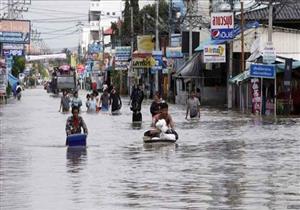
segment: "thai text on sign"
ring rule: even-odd
[[[234,28],[234,24],[233,13],[227,12],[229,13],[225,12],[227,13],[212,13],[211,16],[211,29],[232,29]]]

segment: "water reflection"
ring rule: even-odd
[[[83,167],[86,163],[87,157],[87,148],[85,147],[68,147],[66,157],[68,161],[67,162],[68,172],[74,173],[78,173]]]
[[[232,140],[227,141],[213,142],[207,145],[205,151],[207,151],[207,154],[210,161],[209,165],[210,165],[211,174],[216,177],[214,179],[210,179],[211,191],[210,193],[212,198],[211,206],[218,207],[222,209],[238,209],[243,206],[244,188],[244,182],[242,181],[245,177],[245,173],[246,167],[244,163],[245,145],[244,141]]]

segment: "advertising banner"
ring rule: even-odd
[[[95,43],[91,44],[89,44],[88,47],[88,51],[90,54],[103,52],[103,48],[102,45]]]
[[[162,70],[162,66],[163,68],[162,63],[163,63],[162,58],[162,51],[154,51],[153,50],[152,55],[155,60],[155,64],[152,68],[153,72],[154,71]]]
[[[182,50],[181,47],[167,47],[166,50],[166,57],[169,58],[183,58],[183,54],[181,50]]]
[[[251,85],[252,101],[252,113],[255,114],[260,114],[261,108],[261,99],[260,90],[259,86],[260,88],[260,83],[259,79],[255,78],[253,79],[251,79]]]
[[[15,44],[7,43],[3,43],[2,48],[6,50],[23,50],[24,49],[24,45],[22,44]]]
[[[154,49],[154,43],[153,36],[151,35],[144,35],[142,36],[137,36],[137,42],[138,52],[143,53],[152,53],[152,52]]]
[[[115,56],[116,60],[121,61],[128,61],[130,59],[131,55],[131,47],[129,46],[122,46],[124,47],[120,46],[122,47],[116,47],[115,50]]]
[[[2,53],[4,57],[11,55],[12,56],[20,56],[24,55],[24,50],[14,49],[3,49]]]
[[[182,35],[180,34],[171,34],[171,47],[181,47],[182,39]]]
[[[147,56],[149,57],[134,57],[133,60],[133,64],[132,62],[133,68],[149,68],[153,67],[156,63],[156,62],[152,56]]]
[[[4,19],[0,20],[0,42],[3,43],[26,44],[29,44],[30,42],[30,21],[26,20],[2,20]]]
[[[119,47],[116,47],[115,50],[115,70],[127,70],[129,65],[129,60],[131,57],[131,47],[129,46],[123,46]]]
[[[7,81],[7,74],[4,61],[0,61],[0,94],[4,94],[6,93]]]
[[[204,46],[204,51],[203,49],[204,55],[204,63],[225,63],[226,61],[226,49],[224,44],[220,45],[208,45]]]
[[[222,12],[218,13],[211,13],[211,38],[214,40],[229,40],[234,38],[234,17],[232,12]]]

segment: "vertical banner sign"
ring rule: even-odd
[[[155,60],[155,65],[152,67],[151,71],[152,69],[151,73],[154,73],[159,70],[162,70],[162,66],[163,68],[162,63],[163,63],[162,58],[162,51],[154,51],[153,50],[152,55]]]
[[[259,115],[261,111],[261,103],[260,86],[260,82],[258,78],[255,78],[251,79],[251,84],[252,100],[252,113],[255,114]]]
[[[211,39],[216,40],[230,40],[234,38],[234,17],[232,12],[223,12],[219,13],[211,13]]]
[[[286,59],[285,63],[284,78],[284,86],[285,94],[285,98],[289,103],[287,104],[286,105],[285,109],[287,112],[288,114],[290,111],[290,105],[289,107],[291,97],[291,89],[292,73],[292,59]]]
[[[125,70],[129,69],[129,60],[131,56],[131,47],[127,46],[120,46],[115,48],[116,52],[115,53],[115,70]]]

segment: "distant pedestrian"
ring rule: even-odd
[[[67,91],[65,90],[64,89],[63,94],[61,98],[59,112],[62,110],[62,112],[69,112],[70,108],[70,98]]]
[[[133,85],[135,86],[133,87],[129,103],[130,105],[130,109],[133,113],[132,120],[133,122],[138,121],[142,121],[142,116],[141,112],[142,102],[144,98],[144,93],[140,86]]]
[[[111,111],[114,115],[114,113],[118,113],[118,112],[121,108],[122,107],[122,103],[121,99],[119,95],[116,91],[114,87],[113,87],[111,92],[110,95],[109,99],[109,103],[111,106]]]
[[[96,100],[93,94],[90,94],[89,106],[87,112],[94,113],[96,112],[96,109],[97,105]]]
[[[200,105],[201,103],[201,92],[200,88],[197,88],[196,91],[196,95],[195,96],[199,99]]]
[[[73,95],[73,97],[71,103],[71,107],[73,108],[74,107],[78,107],[79,109],[79,111],[82,105],[82,102],[78,95],[78,93],[76,90]]]
[[[186,116],[185,118],[187,119],[189,115],[191,119],[196,117],[200,118],[200,102],[198,98],[196,96],[194,92],[193,93],[192,91],[191,96],[187,101],[187,105]]]
[[[109,109],[109,97],[110,99],[108,92],[106,88],[100,98],[100,100],[98,106],[102,108],[100,109],[103,111],[108,111]]]

